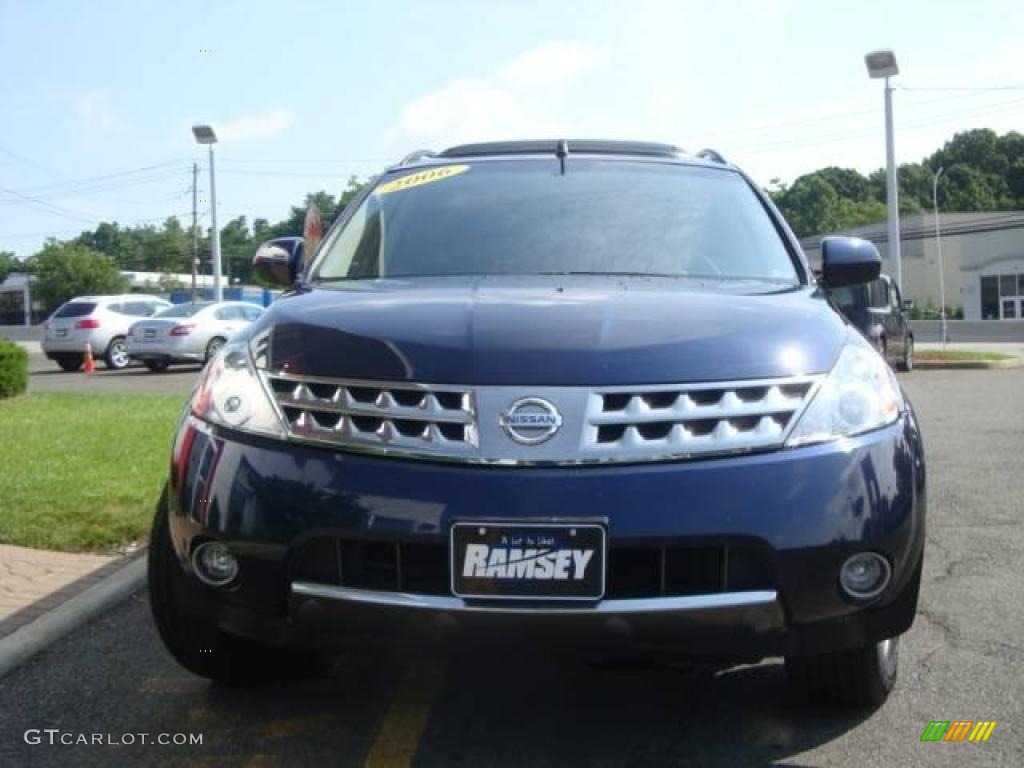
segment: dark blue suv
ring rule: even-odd
[[[332,650],[382,642],[417,643],[442,634],[475,641],[678,654],[721,662],[782,655],[792,681],[814,697],[855,705],[881,703],[895,683],[898,639],[915,618],[925,539],[925,471],[922,441],[914,413],[889,366],[828,302],[824,288],[869,282],[880,270],[873,245],[844,237],[824,240],[822,280],[817,282],[790,230],[761,189],[712,151],[689,155],[672,146],[629,142],[535,141],[458,146],[437,154],[418,153],[375,179],[335,222],[307,266],[294,247],[262,246],[254,262],[261,275],[290,289],[207,366],[182,417],[150,546],[150,588],[156,624],[170,652],[189,670],[218,681],[240,681],[311,669]]]

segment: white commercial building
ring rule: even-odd
[[[1001,212],[941,213],[941,246],[947,310],[951,313],[960,307],[966,320],[1018,320],[1024,317],[1024,211]],[[903,296],[914,300],[919,307],[937,309],[940,305],[939,262],[933,213],[901,216],[901,236]],[[888,256],[885,220],[874,224],[852,228],[835,233],[861,237],[876,243],[882,256],[884,272],[895,276],[895,268]],[[813,236],[801,242],[814,268],[820,267],[820,242],[823,236]]]

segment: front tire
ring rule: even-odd
[[[897,681],[899,637],[894,637],[853,649],[808,656],[788,656],[785,660],[786,672],[790,682],[804,697],[814,703],[858,708],[879,706],[884,703]]]
[[[227,341],[221,337],[215,337],[208,342],[205,352],[204,365],[210,361],[219,351]]]
[[[914,367],[914,342],[913,337],[908,336],[905,342],[903,357],[900,364],[900,369],[907,372],[912,371]]]
[[[205,599],[202,585],[190,583],[179,562],[171,542],[168,520],[168,491],[166,486],[157,506],[148,553],[148,572],[150,607],[158,633],[166,648],[179,664],[194,674],[225,684],[251,684],[323,670],[321,656],[311,653],[301,655],[287,648],[261,643],[224,632],[209,618],[196,610],[189,610],[188,601],[194,606]]]
[[[104,361],[107,368],[113,370],[121,370],[127,367],[130,362],[130,358],[127,352],[126,342],[124,337],[118,336],[111,340],[104,355]]]

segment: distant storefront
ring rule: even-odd
[[[32,324],[41,320],[44,309],[38,302],[33,303],[29,276],[21,273],[10,273],[0,285],[0,325],[21,325]]]
[[[1024,318],[1024,211],[998,212],[941,213],[941,244],[946,306],[951,313],[961,309],[966,320],[1019,320]],[[901,217],[901,246],[904,296],[913,299],[919,307],[937,310],[940,305],[939,254],[936,242],[933,214],[927,213]],[[883,270],[894,276],[895,268],[888,256],[886,224],[882,222],[846,230],[840,233],[863,237],[877,244],[883,259]],[[812,264],[820,265],[820,235],[801,241]]]

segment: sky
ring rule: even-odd
[[[884,164],[883,84],[867,77],[862,55],[876,48],[893,48],[901,68],[894,93],[897,161],[921,161],[957,131],[978,127],[1024,131],[1024,5],[1018,0],[839,2],[831,0],[730,0],[665,2],[408,0],[136,2],[0,0],[0,248],[28,257],[49,237],[70,238],[104,220],[130,225],[159,222],[172,214],[191,219],[191,163],[199,162],[202,224],[209,225],[208,161],[189,131],[196,121],[213,125],[221,142],[215,148],[219,223],[241,215],[279,221],[312,190],[342,191],[349,175],[374,175],[414,149],[501,138],[628,138],[671,142],[689,150],[714,147],[764,185],[833,164],[870,171]]]

